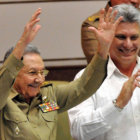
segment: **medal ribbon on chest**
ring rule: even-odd
[[[56,102],[49,102],[41,104],[39,106],[44,113],[52,111],[59,109],[59,107]]]

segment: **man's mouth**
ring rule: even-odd
[[[137,51],[137,48],[128,49],[122,48],[117,49],[122,53],[127,56],[129,56],[133,54]]]
[[[37,88],[41,85],[39,84],[31,84],[27,85],[33,88]]]

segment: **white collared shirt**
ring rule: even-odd
[[[77,140],[140,140],[140,88],[136,88],[130,101],[129,102],[121,112],[119,112],[113,104],[112,101],[113,100],[117,98],[124,83],[124,82],[128,80],[128,77],[122,74],[114,64],[110,58],[108,63],[107,70],[107,76],[106,78],[100,87],[95,94],[79,105],[69,110],[69,115],[71,126],[71,133],[73,137]],[[140,58],[137,59],[137,64],[133,72],[133,74],[137,72],[138,69],[140,69]],[[80,77],[84,70],[82,70],[76,75],[76,79]]]

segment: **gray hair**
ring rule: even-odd
[[[117,5],[113,7],[113,11],[117,10],[118,12],[116,16],[115,20],[119,18],[121,15],[123,18],[121,22],[131,22],[129,23],[137,22],[140,26],[140,11],[138,9],[131,5],[125,4],[119,4],[121,5]]]
[[[39,54],[40,56],[40,53],[37,47],[34,46],[30,44],[28,44],[24,51],[23,57],[25,54],[32,53]],[[11,48],[7,50],[4,56],[3,63],[5,61],[12,52],[14,48],[15,47],[11,47]]]

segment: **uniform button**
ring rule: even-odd
[[[44,102],[46,102],[47,98],[47,96],[44,96],[43,99]]]
[[[20,70],[20,67],[16,67],[16,70]]]
[[[15,119],[17,122],[19,120],[17,116]]]

